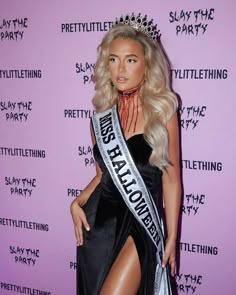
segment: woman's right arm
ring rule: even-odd
[[[76,239],[78,245],[82,245],[83,243],[83,236],[82,225],[88,232],[90,229],[90,227],[87,221],[86,216],[82,207],[84,206],[89,198],[96,187],[100,182],[101,177],[102,173],[98,165],[96,163],[96,175],[84,189],[80,194],[79,196],[75,198],[71,204],[70,209],[74,225]],[[93,146],[95,143],[95,141],[92,129],[91,130],[91,134]]]

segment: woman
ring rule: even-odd
[[[78,247],[77,294],[82,295],[171,294],[167,267],[168,263],[173,276],[175,271],[175,249],[180,200],[179,146],[177,116],[177,98],[171,90],[169,79],[169,67],[161,46],[158,32],[151,22],[147,22],[146,17],[128,15],[124,18],[121,17],[105,36],[98,48],[98,57],[95,69],[95,94],[93,102],[97,112],[92,121],[91,135],[94,146],[94,156],[97,162],[96,175],[79,196],[71,203],[71,210]],[[168,238],[164,239],[160,207],[161,188],[162,188]]]

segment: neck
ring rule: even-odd
[[[140,87],[140,85],[139,85],[135,87],[130,89],[125,90],[121,91],[123,90],[118,90],[119,97],[122,99],[127,99],[136,95],[137,94],[138,94]]]
[[[119,98],[123,99],[127,99],[131,97],[133,97],[137,95],[138,95],[140,89],[143,83],[143,81],[141,81],[138,85],[132,88],[124,90],[118,90]]]
[[[141,82],[138,86],[122,91],[118,90],[119,96],[119,102],[118,102],[120,118],[122,128],[124,133],[127,132],[131,132],[135,133],[138,119],[139,107],[139,91],[142,84]]]

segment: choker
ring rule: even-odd
[[[139,91],[141,84],[139,84],[139,85],[133,88],[127,90],[121,91],[123,90],[118,90],[119,98],[123,99],[127,99],[130,98],[130,97],[135,95]]]

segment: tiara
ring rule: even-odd
[[[136,17],[133,12],[132,15],[127,14],[123,16],[123,15],[118,19],[117,17],[114,24],[115,25],[122,24],[127,25],[133,28],[138,31],[143,33],[146,35],[155,43],[159,41],[161,36],[160,32],[161,31],[157,29],[157,25],[155,25],[153,24],[153,20],[152,18],[149,22],[147,19],[147,15],[146,14],[143,18],[140,13]]]

